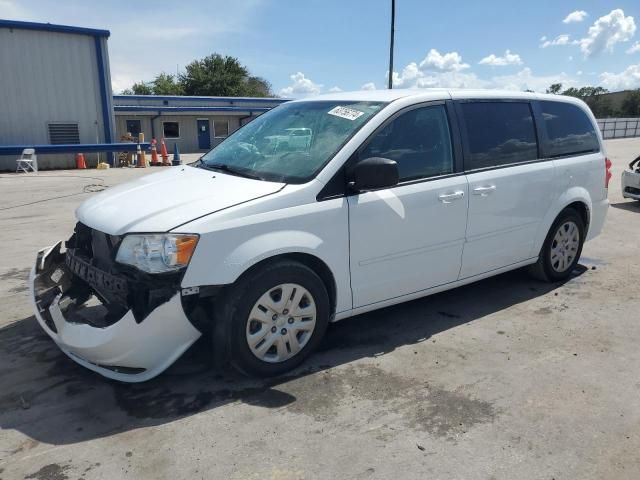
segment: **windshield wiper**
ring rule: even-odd
[[[197,166],[211,170],[216,170],[231,174],[232,175],[248,178],[260,180],[264,180],[261,176],[251,173],[250,173],[244,169],[235,168],[226,164],[221,164],[217,163],[211,164],[203,161]]]

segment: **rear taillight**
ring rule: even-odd
[[[611,170],[612,162],[607,158],[605,158],[605,188],[609,189],[608,188],[609,182],[612,176]]]

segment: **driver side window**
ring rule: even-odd
[[[387,125],[374,136],[359,154],[360,159],[379,157],[395,160],[398,165],[400,182],[417,179],[437,176],[453,172],[453,160],[451,139],[445,106],[442,104],[414,109],[402,114]]]

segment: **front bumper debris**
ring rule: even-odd
[[[158,288],[146,288],[142,281],[133,280],[101,270],[69,248],[65,253],[61,251],[62,241],[52,247],[39,251],[29,279],[30,297],[38,322],[65,354],[78,363],[109,378],[127,382],[139,382],[153,378],[173,363],[201,334],[190,322],[183,309],[179,284],[169,291],[169,285],[162,285]]]

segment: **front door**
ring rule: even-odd
[[[202,150],[207,150],[211,148],[210,138],[210,134],[209,119],[197,119],[198,143],[198,148]]]
[[[553,200],[555,189],[554,164],[550,161],[539,161],[536,133],[531,107],[528,102],[465,101],[457,104],[465,150],[465,168],[469,184],[469,210],[467,231],[460,278],[467,278],[524,261],[536,255],[534,244],[542,220]]]
[[[359,307],[424,290],[457,280],[459,274],[466,227],[468,187],[465,175],[456,171],[446,106],[442,103],[413,107],[397,116],[381,128],[358,153],[358,159],[381,157],[395,160],[399,166],[400,183],[392,188],[357,194],[349,197],[350,255],[351,281],[354,307]]]

